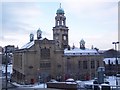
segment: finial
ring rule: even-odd
[[[75,47],[74,42],[73,45],[72,49],[76,48]]]
[[[61,7],[61,2],[60,4],[60,9]]]

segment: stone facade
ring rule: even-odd
[[[104,61],[103,59],[104,63],[105,69],[105,74],[108,76],[117,75],[115,74],[120,74],[120,52],[113,49],[109,49],[111,50],[108,50],[103,53],[104,57]]]
[[[64,10],[60,7],[57,11],[55,19],[55,27],[53,27],[53,40],[49,40],[46,38],[42,38],[41,35],[42,33],[39,28],[39,30],[37,34],[37,40],[33,40],[33,36],[35,35],[30,35],[30,42],[28,43],[20,49],[17,49],[14,53],[13,67],[13,71],[12,80],[22,84],[27,84],[31,83],[40,82],[38,81],[44,82],[48,81],[53,78],[59,80],[59,81],[63,81],[67,79],[67,78],[71,78],[83,80],[86,80],[94,78],[96,75],[96,71],[99,66],[103,66],[103,56],[98,53],[100,52],[94,49],[86,49],[85,46],[85,42],[80,43],[81,46],[82,44],[82,48],[75,48],[75,45],[72,49],[69,45],[69,41],[68,32],[69,30],[67,26],[66,25],[66,18],[64,15]]]

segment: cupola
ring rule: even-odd
[[[85,41],[82,39],[80,42],[80,49],[85,49]]]
[[[60,7],[57,11],[56,14],[64,14],[64,10]]]
[[[30,35],[30,41],[31,43],[34,39],[34,34],[32,32]]]
[[[61,8],[61,4],[60,2],[60,7],[57,11],[56,14],[64,14],[64,10]]]
[[[42,37],[42,32],[40,28],[37,30],[37,39],[43,38]]]

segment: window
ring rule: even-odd
[[[20,55],[20,68],[22,68],[22,55]]]
[[[65,34],[62,35],[63,40],[67,41],[65,40],[67,40],[67,35]]]
[[[99,61],[97,61],[97,69],[99,66]]]
[[[46,63],[40,63],[40,68],[50,68],[51,66],[52,65],[48,62]]]
[[[44,59],[49,59],[50,57],[50,49],[44,48],[42,49],[41,50],[41,58]]]
[[[87,69],[88,68],[87,63],[87,61],[83,61],[83,69]]]
[[[63,36],[63,39],[66,40],[66,36]]]
[[[80,70],[81,65],[81,61],[78,61],[78,67]]]
[[[95,67],[95,61],[91,61],[91,68],[94,69]]]

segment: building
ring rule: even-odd
[[[0,45],[0,64],[2,64],[2,57],[3,49]]]
[[[85,46],[85,41],[82,39],[80,42],[80,46],[81,47],[77,48],[73,45],[72,49],[69,45],[69,36],[68,32],[69,30],[67,26],[66,25],[66,18],[64,14],[65,14],[63,9],[61,7],[57,10],[55,18],[55,27],[53,27],[53,40],[50,40],[46,38],[42,38],[42,32],[39,28],[37,31],[37,38],[38,39],[34,40],[34,35],[32,34],[30,34],[30,42],[29,42],[21,48],[16,50],[15,50],[14,54],[13,67],[13,75],[12,80],[22,84],[27,84],[36,82],[43,81],[45,82],[50,80],[52,78],[62,81],[70,77],[76,79],[86,80],[94,78],[96,75],[96,71],[99,66],[103,66],[103,57],[100,53],[99,55],[99,51],[95,49],[87,49]]]
[[[105,68],[105,73],[107,76],[119,74],[120,72],[120,52],[113,49],[111,49],[104,52],[104,61],[103,59],[105,66],[104,64]]]

